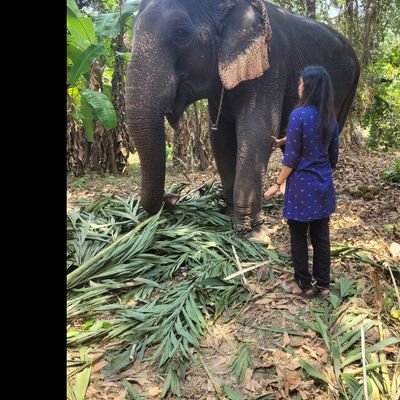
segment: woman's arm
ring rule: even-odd
[[[282,146],[282,145],[286,144],[286,140],[287,140],[286,136],[280,139],[279,139],[274,136],[272,136],[273,142],[273,149],[275,149]]]
[[[264,194],[264,198],[268,199],[274,195],[279,189],[281,184],[284,183],[287,178],[296,167],[299,162],[302,146],[302,126],[303,122],[301,116],[300,110],[295,110],[290,114],[287,132],[285,151],[282,164],[283,164],[275,184],[268,189]]]
[[[293,168],[291,168],[285,165],[283,165],[276,181],[264,194],[264,199],[268,199],[274,195],[278,191],[280,187],[291,173],[293,170]]]

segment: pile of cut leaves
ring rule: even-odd
[[[137,357],[142,359],[147,349],[152,351],[151,358],[166,375],[162,398],[168,391],[180,395],[179,378],[185,377],[185,370],[210,322],[218,318],[227,309],[235,310],[249,300],[250,294],[242,284],[241,275],[234,279],[225,279],[242,268],[253,269],[269,263],[283,265],[277,253],[263,246],[237,237],[233,232],[229,218],[221,213],[220,194],[215,185],[207,185],[190,192],[180,198],[178,207],[172,212],[162,211],[150,217],[144,211],[135,197],[125,200],[117,197],[101,199],[83,206],[79,213],[73,211],[68,215],[67,234],[67,313],[68,325],[67,342],[69,346],[77,346],[90,341],[118,341],[119,352],[117,365],[109,374],[114,374],[129,367]],[[171,188],[175,193],[183,188]]]
[[[220,190],[213,184],[188,191],[182,185],[169,189],[175,193],[182,193],[175,211],[162,211],[151,217],[140,207],[138,198],[107,197],[83,205],[79,211],[68,214],[67,294],[68,342],[69,349],[79,349],[80,360],[69,360],[68,365],[75,385],[68,385],[68,398],[83,400],[90,380],[91,368],[100,359],[89,359],[86,345],[95,343],[112,349],[102,356],[109,361],[102,371],[104,378],[120,376],[138,359],[157,366],[165,378],[163,389],[153,395],[163,399],[169,392],[179,397],[182,393],[181,386],[193,361],[202,364],[218,399],[285,399],[297,392],[298,398],[362,399],[367,395],[371,399],[398,399],[400,380],[400,352],[398,348],[400,332],[400,296],[396,282],[400,275],[398,263],[392,259],[382,262],[376,261],[366,250],[342,245],[333,247],[332,254],[336,267],[351,267],[342,278],[337,275],[329,301],[314,300],[305,302],[308,314],[304,314],[301,307],[295,318],[281,316],[264,326],[260,324],[266,314],[266,305],[275,300],[277,280],[274,271],[286,275],[286,263],[273,249],[239,238],[233,234],[230,219],[221,213]],[[201,342],[204,336],[212,334],[212,323],[227,317],[243,339],[236,352],[215,367],[202,358]],[[257,292],[246,279],[252,271],[262,266],[268,266],[264,293]],[[271,332],[277,336],[273,346],[265,349],[265,336],[259,336],[257,332]],[[123,380],[127,398],[141,399],[132,384]],[[221,371],[229,369],[234,380],[222,381]],[[255,380],[261,389],[249,393]],[[321,387],[325,389],[322,397],[313,396]],[[276,369],[276,378],[269,379],[271,369]],[[292,326],[283,325],[283,319],[292,321]],[[291,302],[290,295],[284,295],[284,301]],[[348,277],[355,274],[359,277],[355,281]]]

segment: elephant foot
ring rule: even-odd
[[[234,208],[232,204],[227,203],[224,210],[224,214],[232,218],[234,217]]]
[[[263,211],[259,211],[254,218],[250,218],[249,216],[245,216],[242,220],[238,221],[236,219],[234,226],[235,233],[239,235],[244,235],[249,233],[261,226],[263,226],[263,225],[265,221],[265,217]]]
[[[244,237],[249,240],[252,241],[263,244],[269,245],[271,244],[271,240],[269,235],[270,231],[265,225],[259,225],[255,227],[255,228],[248,232],[244,234]]]

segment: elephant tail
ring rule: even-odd
[[[342,105],[338,114],[338,119],[337,117],[339,128],[339,135],[344,126],[346,119],[348,115],[355,96],[359,79],[360,73],[360,68],[358,63],[357,63],[353,81],[353,84],[351,89],[347,95]]]

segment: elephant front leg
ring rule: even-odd
[[[264,214],[262,208],[262,186],[265,169],[261,160],[256,160],[249,156],[248,158],[241,155],[244,150],[239,150],[238,161],[239,166],[237,172],[234,191],[234,228],[236,233],[240,234],[244,234],[251,231],[256,227],[264,223]],[[262,157],[265,163],[266,157]]]
[[[233,122],[229,122],[225,120],[220,120],[218,131],[211,131],[210,136],[213,153],[221,180],[223,194],[223,198],[226,204],[226,208],[225,213],[233,218],[234,212],[234,205],[233,198],[236,170],[236,164],[237,144],[236,140],[235,127]]]
[[[265,219],[262,207],[263,181],[266,167],[271,151],[271,130],[268,130],[263,121],[259,121],[259,123],[248,126],[244,129],[238,129],[238,150],[236,166],[236,176],[234,190],[234,229],[239,234],[244,234],[251,231],[263,224]]]

